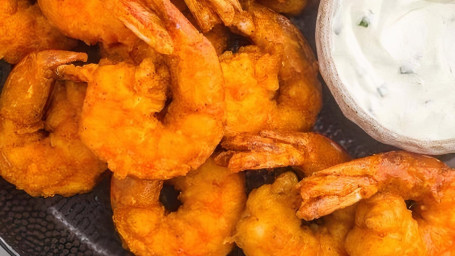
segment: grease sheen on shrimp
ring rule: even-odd
[[[300,183],[301,195],[303,199],[298,215],[307,220],[318,218],[339,209],[356,203],[363,199],[367,199],[378,193],[390,193],[402,200],[414,200],[413,214],[404,215],[405,222],[398,219],[385,220],[377,210],[357,216],[358,228],[355,233],[350,234],[347,241],[357,242],[366,238],[365,242],[357,244],[353,243],[348,248],[351,255],[361,255],[365,252],[370,252],[370,255],[396,255],[395,252],[408,253],[405,255],[450,255],[455,253],[455,212],[454,208],[455,194],[455,172],[437,159],[405,152],[390,152],[348,162],[315,173]],[[410,234],[418,232],[418,239],[402,239],[401,243],[396,241],[398,234],[407,232],[408,226]],[[386,250],[378,251],[375,248],[390,247],[392,244],[395,249],[386,254],[382,254]],[[406,205],[402,204],[397,206],[397,211],[403,211]],[[379,223],[390,222],[385,226]],[[411,243],[420,248],[416,250]],[[403,225],[410,222],[409,226]],[[392,229],[386,229],[391,225]]]
[[[239,174],[233,174],[227,169],[216,165],[210,158],[203,166],[184,177],[180,177],[169,181],[176,189],[181,191],[179,198],[182,204],[176,212],[166,213],[159,200],[159,196],[164,181],[139,180],[129,177],[123,180],[112,179],[111,200],[114,213],[113,217],[115,225],[126,246],[134,253],[138,255],[153,255],[157,256],[184,255],[192,256],[201,255],[211,256],[227,255],[234,245],[229,239],[239,218],[246,199],[243,175]]]
[[[106,165],[97,158],[81,141],[78,134],[79,121],[86,88],[85,84],[75,84],[70,82],[53,85],[56,77],[55,70],[59,65],[79,60],[86,60],[86,54],[61,51],[44,51],[30,54],[13,69],[4,85],[0,99],[0,174],[8,181],[16,185],[18,189],[22,189],[32,196],[52,196],[56,194],[68,196],[89,191],[95,184],[100,174],[106,169]]]
[[[175,46],[173,54],[163,56],[164,60],[147,58],[138,66],[122,63],[111,65],[88,65],[83,67],[65,66],[59,68],[60,74],[69,78],[88,82],[88,89],[82,115],[81,136],[83,141],[101,158],[107,161],[110,168],[119,179],[129,175],[149,179],[167,179],[185,174],[190,170],[198,168],[211,154],[223,136],[224,102],[223,82],[218,58],[214,49],[208,40],[194,28],[182,14],[168,1],[156,0],[157,12],[168,29]],[[145,14],[151,11],[133,1],[124,0],[125,10]],[[164,110],[168,88],[171,92],[172,101]]]

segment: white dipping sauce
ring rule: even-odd
[[[346,85],[355,101],[369,114],[387,128],[401,135],[422,139],[441,140],[455,137],[455,0],[340,0],[333,23],[332,53],[337,71],[342,81]]]

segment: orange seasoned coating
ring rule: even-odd
[[[269,54],[263,54],[259,48],[254,46],[248,46],[240,49],[239,53],[226,52],[220,56],[220,60],[225,80],[226,102],[227,116],[226,135],[229,136],[244,132],[256,132],[267,128],[268,124],[273,122],[273,114],[278,108],[275,99],[275,95],[279,88],[279,82],[278,75],[280,58]]]
[[[402,255],[423,255],[428,255],[425,250],[424,242],[419,230],[419,223],[413,217],[413,212],[407,208],[405,202],[401,196],[394,194],[385,192],[376,194],[367,200],[361,201],[357,207],[354,227],[349,233],[345,242],[345,247],[350,256],[365,255],[379,255],[383,256]]]
[[[302,224],[302,222],[295,214],[301,202],[299,192],[296,188],[298,181],[296,176],[290,171],[279,176],[273,184],[265,185],[251,192],[248,198],[246,209],[237,225],[236,232],[234,238],[236,243],[244,252],[248,256],[280,256],[284,255],[301,256],[331,255],[336,256],[347,255],[344,246],[344,240],[348,232],[352,227],[354,223],[354,207],[341,210],[323,218],[317,223],[312,223]]]
[[[111,189],[111,200],[114,213],[113,217],[115,225],[126,247],[137,255],[167,256],[172,255],[205,255],[210,256],[227,255],[233,247],[233,242],[229,239],[233,232],[244,206],[246,195],[243,176],[239,174],[234,174],[225,168],[216,165],[210,158],[206,163],[197,170],[189,173],[186,177],[180,177],[169,181],[177,190],[181,191],[179,198],[182,204],[177,211],[167,213],[159,200],[159,196],[163,183],[162,181],[151,181],[128,178],[120,180],[113,178]]]
[[[58,70],[61,75],[69,79],[88,82],[88,89],[82,114],[81,129],[82,140],[97,156],[106,161],[116,177],[123,178],[128,175],[146,179],[168,179],[186,174],[191,170],[196,169],[206,161],[220,141],[223,135],[224,109],[224,96],[222,75],[217,55],[209,41],[193,27],[185,17],[168,1],[156,1],[156,7],[174,42],[174,53],[156,58],[146,58],[139,66],[123,63],[101,65],[93,64],[82,67],[62,66]],[[135,13],[147,13],[147,9],[137,5],[132,1],[124,0],[125,9]],[[166,104],[167,99],[172,102]]]
[[[33,4],[28,0],[1,0],[0,5],[0,58],[12,64],[16,64],[27,55],[32,52],[36,51],[52,49],[60,49],[65,50],[70,49],[76,46],[76,41],[67,38],[54,27],[50,23],[43,15],[37,4]]]
[[[0,99],[0,159],[0,173],[2,177],[33,196],[52,196],[56,194],[70,196],[79,193],[87,192],[92,189],[101,173],[106,170],[106,164],[102,162],[81,142],[78,132],[81,111],[85,93],[86,85],[69,82],[59,82],[54,85],[56,76],[54,70],[59,65],[79,60],[85,60],[86,54],[61,51],[44,51],[30,54],[13,69],[4,86]]]
[[[372,255],[395,255],[399,253],[406,255],[450,255],[454,253],[455,229],[455,213],[454,209],[455,193],[455,172],[447,166],[438,160],[430,157],[404,152],[390,152],[359,159],[332,167],[316,173],[300,182],[300,190],[303,201],[297,215],[307,220],[315,219],[347,206],[353,205],[361,200],[370,198],[378,193],[391,193],[396,198],[401,199],[401,203],[390,204],[395,207],[397,218],[386,218],[390,213],[391,209],[387,210],[376,201],[375,207],[365,214],[365,209],[361,208],[356,221],[358,228],[348,236],[347,241],[354,242],[347,247],[353,255],[363,255],[368,251]],[[406,213],[404,200],[411,200],[415,201],[412,214]],[[360,240],[364,241],[360,245],[354,244]],[[416,239],[407,237],[416,235]],[[385,212],[378,212],[380,208]],[[381,250],[376,248],[388,248]]]
[[[147,30],[141,30],[145,33],[138,36],[142,39],[148,39],[147,43],[154,46],[156,50],[162,53],[168,53],[172,52],[172,46],[170,38],[162,24],[157,16],[153,14],[134,13],[134,17],[130,17],[130,13],[119,7],[120,5],[118,0],[61,0],[57,1],[53,0],[39,0],[38,2],[45,16],[58,28],[66,35],[83,41],[89,45],[93,45],[97,43],[102,43],[103,47],[109,48],[120,44],[125,46],[131,50],[142,41],[132,32],[130,28],[134,28],[139,25],[135,20],[141,20],[148,23]],[[141,4],[141,0],[136,0],[134,4]]]
[[[45,16],[57,27],[68,36],[79,39],[90,45],[100,42],[107,44],[120,43],[124,43],[128,44],[132,41],[136,40],[136,36],[127,28],[123,24],[115,15],[113,11],[115,2],[111,0],[106,1],[90,0],[62,0],[58,1],[52,0],[39,0],[38,2]]]
[[[254,28],[248,36],[255,45],[240,48],[239,53],[226,52],[220,58],[226,86],[226,99],[227,113],[226,136],[233,136],[240,133],[247,132],[256,133],[262,130],[297,131],[308,131],[314,124],[322,104],[321,87],[317,77],[318,73],[317,63],[309,45],[295,26],[285,17],[257,4],[253,3],[246,7],[246,11],[251,15]],[[243,24],[236,24],[238,28]]]

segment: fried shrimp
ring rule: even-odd
[[[98,43],[102,43],[102,47],[109,49],[111,47],[120,44],[131,50],[142,41],[130,30],[142,25],[137,20],[146,20],[148,27],[140,31],[145,34],[139,34],[140,38],[144,39],[160,53],[171,53],[173,48],[170,37],[160,20],[152,13],[145,14],[136,12],[133,17],[129,17],[130,13],[119,7],[118,0],[61,0],[57,1],[53,0],[37,0],[45,16],[57,27],[68,36],[84,41],[86,44],[91,45]]]
[[[228,239],[232,234],[243,209],[246,198],[243,175],[233,174],[225,168],[216,165],[210,158],[206,163],[197,170],[189,173],[186,177],[180,177],[169,181],[177,190],[181,191],[179,198],[182,204],[177,211],[168,213],[160,202],[159,197],[163,182],[142,180],[129,177],[123,180],[112,179],[111,200],[114,214],[113,219],[116,227],[126,246],[137,255],[161,255],[165,256],[174,255],[227,255],[234,245]]]
[[[407,255],[450,255],[455,253],[455,212],[453,207],[455,200],[455,172],[441,162],[433,158],[404,152],[392,152],[376,155],[342,164],[320,171],[305,179],[299,184],[303,201],[298,213],[299,217],[310,220],[329,214],[334,211],[371,197],[379,192],[389,192],[404,200],[415,200],[411,221],[408,213],[406,222],[391,218],[386,220],[377,209],[384,209],[378,206],[367,214],[358,214],[357,221],[360,230],[349,235],[348,241],[363,241],[359,246],[352,244],[349,251],[356,255],[362,255],[366,252],[372,252],[368,255],[396,255],[395,252],[407,252]],[[421,253],[413,254],[411,249],[407,250],[410,243],[409,239],[403,239],[403,244],[393,240],[397,238],[394,232],[406,232],[407,226],[411,227],[410,232],[416,232],[420,235],[420,239],[412,240],[418,245],[422,240]],[[386,254],[374,253],[377,248],[394,245],[396,249]],[[404,203],[395,207],[397,211],[404,211]],[[386,227],[380,224],[388,221]],[[419,225],[416,231],[415,225]],[[410,221],[414,223],[407,224]],[[393,227],[392,231],[389,227]]]
[[[237,225],[234,237],[235,242],[244,252],[248,256],[262,256],[295,255],[309,256],[318,255],[347,255],[344,249],[344,240],[348,231],[352,228],[354,221],[353,208],[343,209],[323,218],[317,223],[307,223],[302,225],[302,221],[295,215],[297,209],[301,202],[298,190],[296,188],[298,181],[294,173],[288,172],[279,176],[273,184],[265,185],[251,192],[247,200],[246,209]]]
[[[270,168],[292,166],[302,171],[307,176],[311,175],[312,173],[346,161],[350,160],[349,155],[339,146],[329,139],[316,133],[281,132],[273,131],[262,131],[258,135],[244,134],[238,135],[234,137],[224,139],[221,144],[227,151],[219,153],[216,157],[216,161],[220,164],[227,167],[235,172],[246,170]]]
[[[309,45],[295,26],[285,17],[257,4],[252,3],[245,9],[252,17],[254,28],[250,36],[255,45],[240,48],[239,53],[226,52],[220,58],[222,68],[225,81],[227,117],[226,136],[233,136],[240,133],[247,132],[255,133],[261,130],[269,130],[304,131],[311,129],[315,121],[322,104],[321,87],[317,78],[318,72],[317,63]]]
[[[67,38],[51,25],[41,12],[37,4],[32,4],[31,0],[1,0],[0,5],[0,58],[10,63],[15,64],[28,54],[35,51],[51,49],[70,49],[76,45],[76,41]]]
[[[83,67],[63,66],[58,69],[59,73],[68,78],[89,82],[82,115],[81,136],[86,145],[102,159],[107,161],[110,169],[114,172],[117,178],[123,178],[129,175],[146,179],[168,179],[185,174],[191,170],[196,169],[206,161],[220,141],[223,135],[224,102],[223,81],[218,59],[215,50],[208,40],[199,33],[169,1],[156,0],[157,12],[167,27],[175,45],[173,54],[164,56],[165,64],[147,58],[138,66],[122,63],[111,65],[88,65]],[[129,1],[123,1],[126,9],[134,12],[147,13],[145,9]],[[165,108],[167,88],[171,90],[172,102]]]
[[[85,60],[87,56],[83,53],[79,53],[53,50],[30,54],[13,69],[4,86],[0,99],[0,173],[5,179],[33,196],[52,196],[56,194],[68,196],[89,191],[95,184],[100,174],[106,169],[106,165],[97,159],[93,153],[79,140],[78,127],[82,105],[85,94],[85,88],[84,84],[60,83],[53,85],[56,77],[54,70],[58,65],[80,60]]]
[[[356,208],[355,226],[348,234],[345,241],[345,247],[350,256],[365,255],[380,256],[407,255],[411,255],[415,256],[422,255],[426,255],[423,239],[419,231],[419,225],[417,221],[413,219],[413,213],[407,207],[402,197],[394,194],[385,192],[376,194],[370,198],[359,203]]]

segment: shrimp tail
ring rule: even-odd
[[[184,0],[186,5],[191,12],[192,12],[197,24],[201,29],[204,33],[208,32],[214,28],[216,24],[220,24],[221,22],[220,18],[218,16],[214,10],[204,1],[196,0]]]
[[[86,62],[88,57],[86,53],[80,52],[76,52],[57,50],[51,50],[47,51],[38,52],[37,55],[38,65],[41,65],[42,68],[55,70],[58,66],[69,63],[73,62],[80,61]]]
[[[326,176],[319,179],[312,179],[312,181],[304,184],[299,183],[298,187],[301,191],[302,200],[302,204],[296,215],[302,219],[309,221],[328,215],[339,209],[342,209],[355,204],[361,200],[372,196],[377,193],[378,189],[376,188],[374,180],[367,177],[353,177],[343,176],[330,177]],[[310,183],[314,186],[310,189],[306,190]],[[333,193],[321,194],[329,190]],[[320,192],[321,196],[314,196]]]
[[[147,0],[150,6],[158,15],[164,22],[165,20],[165,25],[171,35],[174,39],[174,42],[179,41],[180,37],[183,37],[190,42],[199,42],[202,36],[199,32],[178,9],[177,7],[172,4],[169,0]]]
[[[261,131],[258,135],[246,134],[242,134],[232,137],[225,138],[221,145],[228,150],[217,155],[215,159],[218,164],[225,166],[235,172],[246,170],[283,167],[290,166],[296,167],[302,170],[307,176],[315,172],[343,162],[349,161],[350,157],[343,149],[329,139],[321,135],[314,133],[267,131]]]
[[[436,159],[406,152],[389,152],[355,160],[320,171],[301,181],[299,185],[303,202],[297,214],[301,219],[310,220],[327,215],[338,209],[354,204],[363,199],[367,199],[379,192],[385,191],[398,194],[407,200],[423,201],[427,200],[434,201],[440,200],[444,185],[451,179],[447,177],[453,176],[453,172],[443,163]]]
[[[76,82],[87,82],[91,81],[92,77],[98,66],[98,64],[89,64],[87,65],[82,66],[68,65],[62,65],[57,68],[57,73],[60,78],[64,80],[68,80]]]
[[[116,9],[117,14],[122,23],[127,27],[135,34],[158,52],[164,54],[170,54],[173,52],[174,48],[172,40],[159,17],[137,1],[131,0],[119,0],[119,4]]]
[[[216,25],[221,23],[245,35],[250,35],[254,29],[254,26],[251,15],[247,12],[243,10],[242,5],[239,0],[208,0],[204,1],[196,0],[184,0],[203,32],[207,32],[213,29]]]
[[[272,139],[259,136],[261,135],[241,134],[234,137],[225,138],[222,143],[222,147],[229,150],[216,155],[215,161],[219,164],[227,167],[234,172],[239,172],[245,170],[250,170],[265,169],[289,166],[300,166],[305,162],[305,158],[302,153],[291,145],[277,143]]]
[[[45,106],[51,89],[56,77],[55,69],[60,65],[77,61],[87,61],[87,54],[75,52],[55,50],[48,51],[43,51],[30,54],[23,59],[12,71],[5,84],[2,91],[0,105],[0,113],[1,117],[8,119],[16,123],[25,124],[32,124],[40,121],[43,115]],[[25,97],[22,95],[30,95],[30,97]],[[32,92],[40,92],[38,93],[30,93]]]
[[[211,0],[209,1],[216,11],[223,22],[225,24],[232,24],[234,20],[237,11],[242,11],[242,8],[239,2],[234,0],[227,0],[229,1],[223,0]]]

